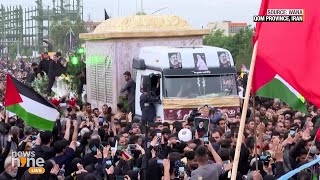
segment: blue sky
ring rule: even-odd
[[[206,27],[208,22],[217,21],[230,20],[234,22],[246,22],[253,25],[252,16],[258,13],[261,0],[143,0],[143,8],[145,12],[149,14],[160,9],[166,8],[154,14],[172,14],[180,16],[187,20],[193,27],[197,28]],[[104,7],[111,16],[122,16],[133,15],[137,10],[139,11],[141,7],[141,0],[83,0],[84,8],[84,18],[86,21],[89,17],[93,20],[100,21],[104,19]],[[34,0],[1,0],[1,4],[6,5],[22,5],[23,7],[34,6],[35,4]],[[52,6],[52,0],[43,0],[43,4]]]

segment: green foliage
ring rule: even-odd
[[[122,104],[123,106],[122,112],[123,111],[129,112],[130,110],[129,103],[128,105],[128,100],[123,97],[124,96],[119,96],[118,99],[118,103]]]
[[[17,54],[17,45],[14,43],[10,45],[8,49],[10,51],[8,53],[11,60],[15,59]]]
[[[232,36],[228,36],[224,35],[222,30],[218,30],[214,31],[209,35],[204,38],[204,43],[205,45],[214,46],[222,48],[229,50],[232,55],[237,68],[239,70],[241,69],[241,65],[244,64],[248,67],[250,66],[251,57],[252,53],[252,43],[253,29],[249,27],[248,26],[245,30],[241,30],[241,31]]]
[[[32,56],[32,48],[28,47],[22,47],[21,51],[20,49],[20,54],[21,56],[25,56],[29,57]]]
[[[44,96],[46,93],[46,92],[48,85],[48,76],[45,74],[43,77],[39,78],[35,78],[35,79],[32,83],[31,85],[35,91]]]
[[[54,51],[58,51],[67,52],[66,43],[66,35],[69,30],[72,29],[72,30],[75,35],[77,43],[76,46],[80,46],[79,45],[84,42],[78,38],[80,33],[87,33],[84,22],[79,18],[74,22],[67,18],[66,18],[61,21],[53,20],[51,24],[51,37],[53,41],[53,43]]]
[[[25,52],[25,56],[32,56],[32,51],[33,53],[32,48],[27,48],[27,50]]]

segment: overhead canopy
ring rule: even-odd
[[[209,34],[209,30],[203,30],[205,29],[198,30],[194,29],[189,25],[187,21],[178,16],[168,15],[139,15],[135,16],[131,16],[111,18],[106,20],[96,27],[93,33],[86,33],[80,34],[80,38],[88,40],[116,38],[128,38],[151,37],[165,37],[198,36],[205,35]]]

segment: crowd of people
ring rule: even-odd
[[[308,113],[304,113],[290,109],[286,104],[277,99],[255,98],[255,107],[251,107],[247,114],[245,133],[242,135],[238,134],[241,114],[237,114],[235,120],[225,116],[226,110],[214,108],[209,110],[210,128],[207,133],[198,132],[192,117],[186,117],[183,122],[164,122],[160,117],[156,117],[145,126],[133,119],[134,109],[131,88],[135,85],[128,72],[124,74],[128,83],[121,91],[129,93],[129,108],[125,108],[124,104],[119,103],[116,110],[104,105],[100,107],[92,107],[90,103],[77,103],[69,100],[67,111],[62,113],[56,120],[56,125],[52,131],[42,131],[26,125],[22,119],[7,112],[3,106],[5,87],[5,74],[10,73],[18,79],[27,84],[34,76],[33,72],[40,68],[50,75],[50,63],[42,60],[39,65],[21,61],[17,63],[1,63],[0,99],[1,103],[0,124],[0,180],[18,179],[27,180],[81,179],[134,180],[165,180],[178,179],[207,180],[230,179],[231,171],[234,159],[237,137],[243,136],[237,175],[237,179],[257,180],[268,179],[276,179],[290,171],[312,160],[319,154],[320,144],[313,140],[315,133],[319,126],[320,110],[311,104],[307,104]],[[26,152],[30,151],[35,153],[35,158],[44,158],[44,174],[30,174],[27,167],[20,167],[13,159],[12,152]],[[308,180],[318,173],[318,164],[293,176],[292,180]],[[192,140],[186,141],[179,139],[179,133],[186,133],[191,132]],[[63,66],[58,57],[55,59]]]

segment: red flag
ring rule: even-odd
[[[254,93],[277,74],[303,96],[318,107],[320,107],[320,88],[318,79],[320,63],[320,53],[319,49],[320,45],[320,1],[318,0],[299,1],[285,0],[271,0],[273,1],[263,0],[260,15],[266,14],[266,9],[304,9],[304,22],[265,22],[257,24],[255,39],[258,40],[258,45],[254,77],[253,78],[254,81],[252,89]]]
[[[7,106],[8,106],[19,103],[23,102],[21,97],[12,80],[12,79],[11,75],[7,74],[6,79],[7,86],[5,96],[5,101],[4,105]]]
[[[316,135],[317,142],[318,141],[320,141],[320,128],[318,128]]]
[[[262,24],[263,23],[259,22],[257,24],[256,22],[256,27],[254,29],[254,34],[252,42],[252,46],[254,46],[255,43],[258,38],[260,29]],[[260,15],[266,15],[267,10],[268,6],[269,0],[262,0],[261,3],[259,14]]]

